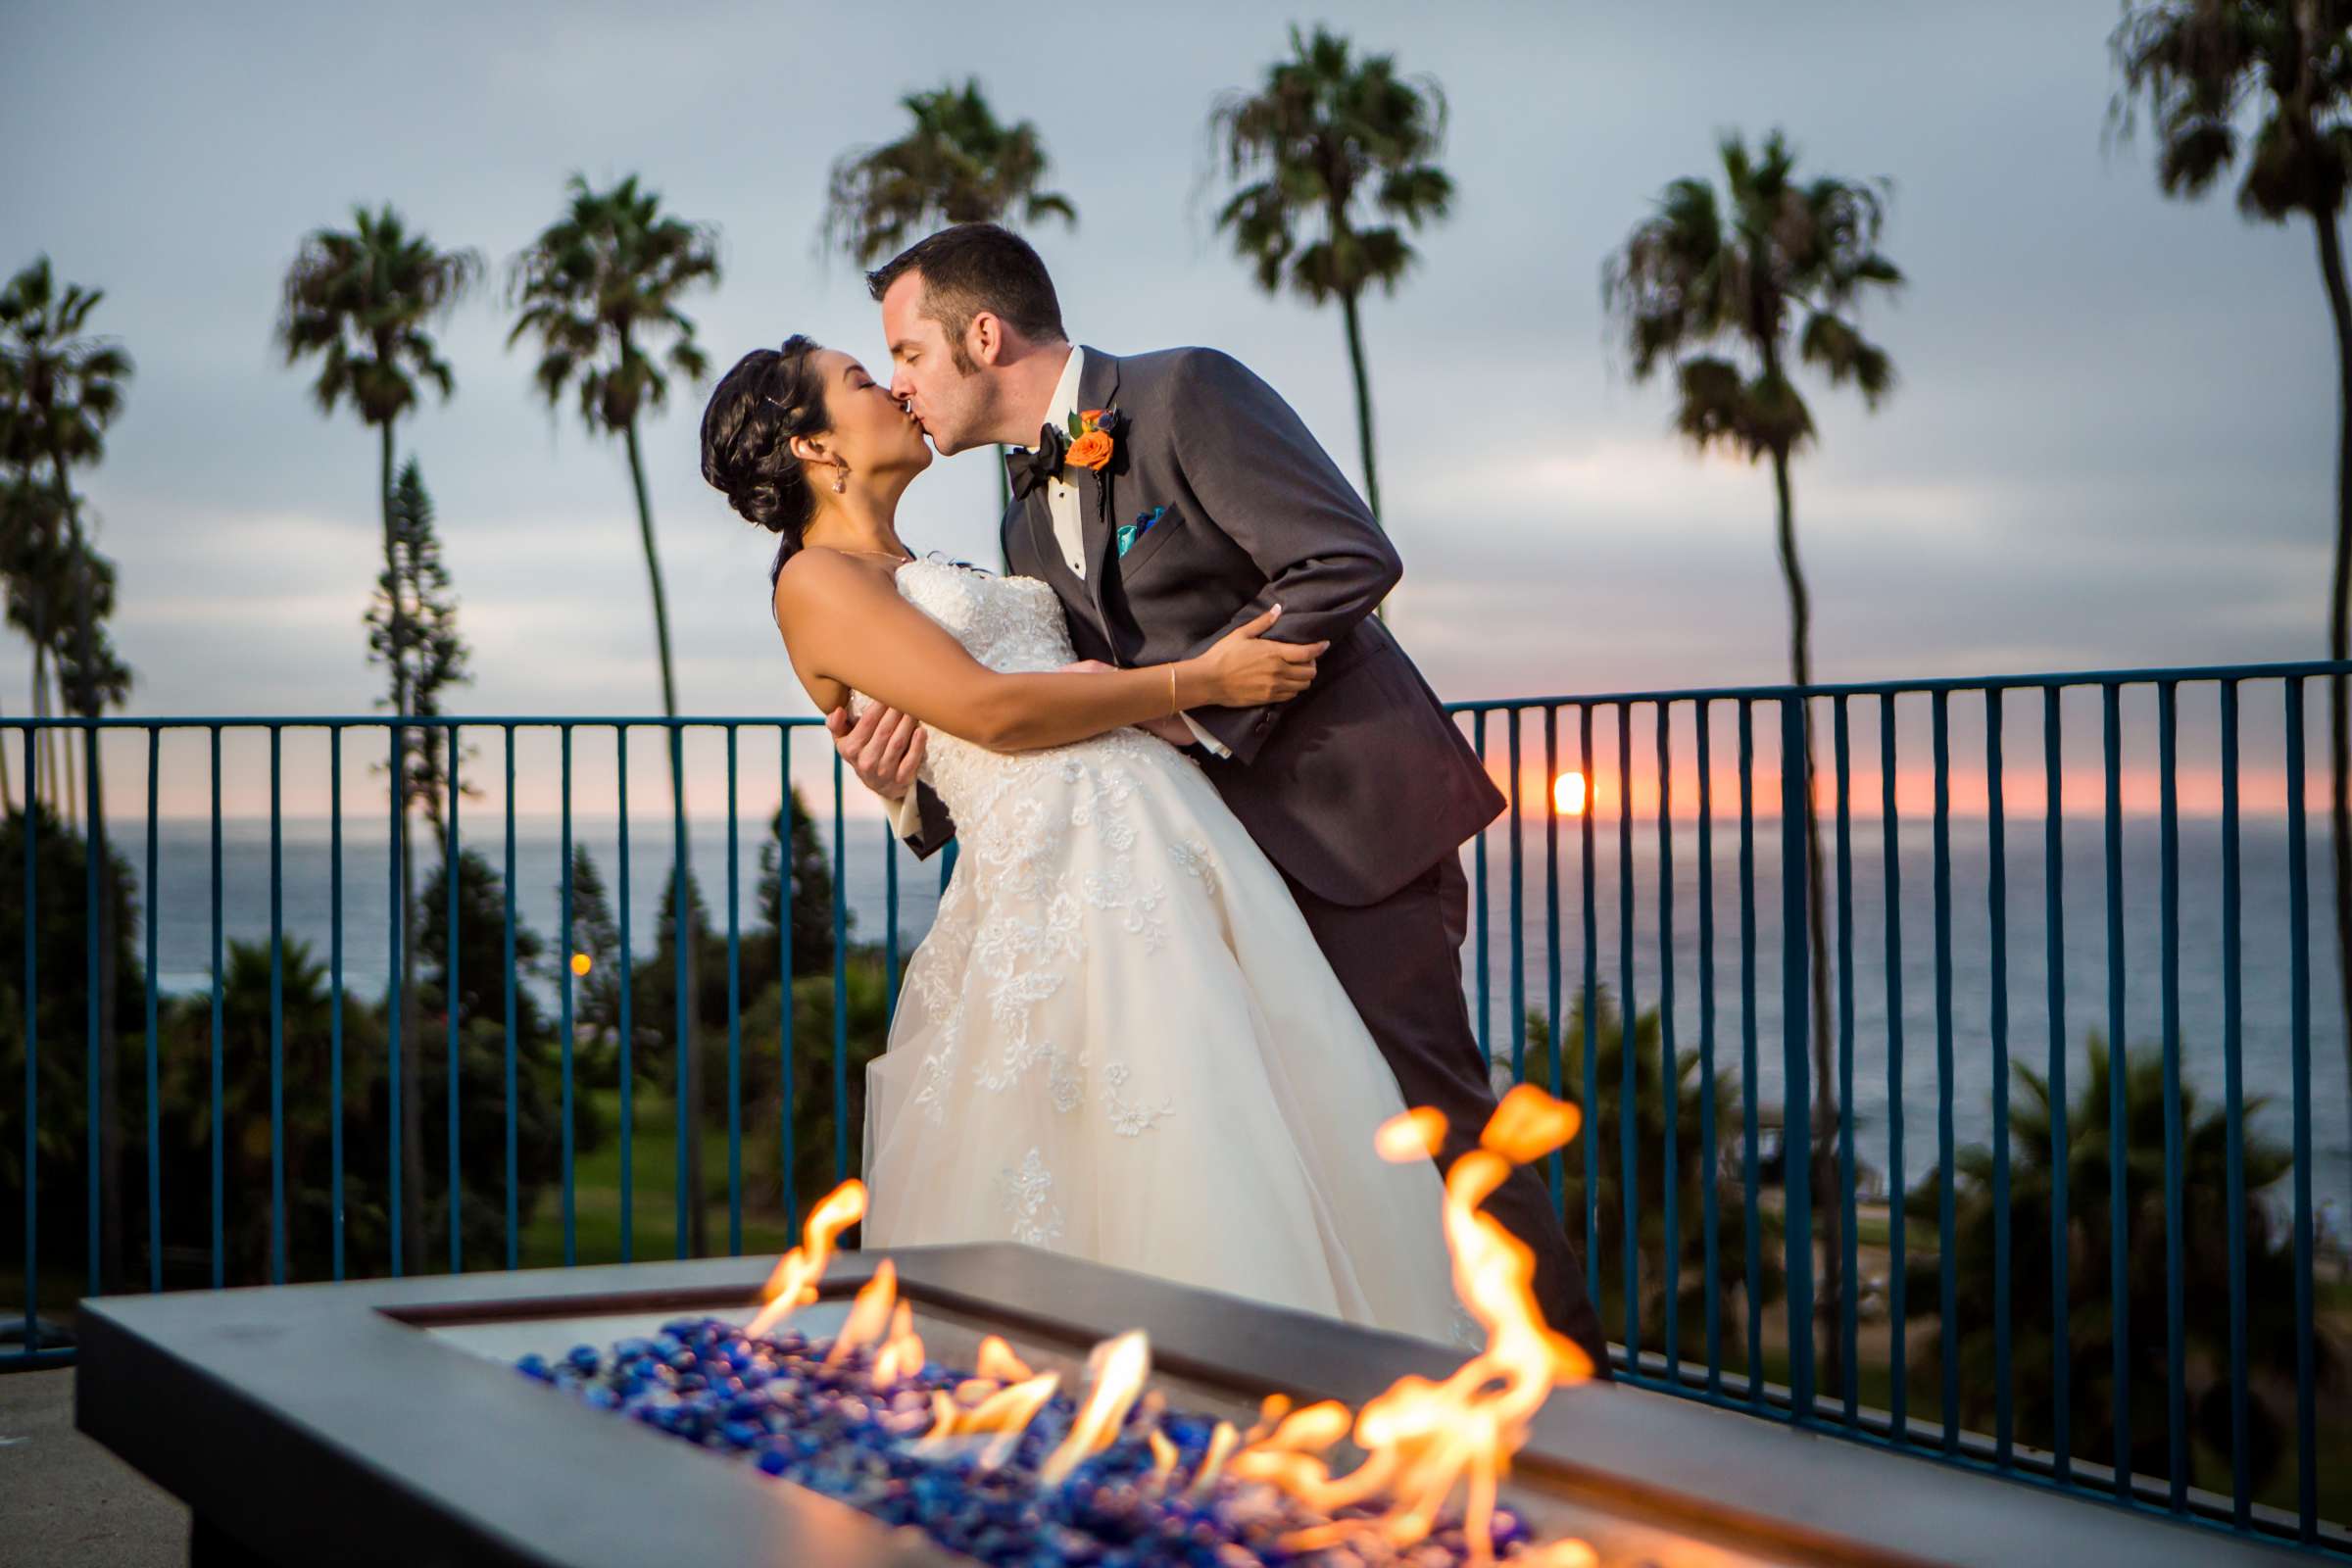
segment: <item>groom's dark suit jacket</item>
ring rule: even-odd
[[[1209,778],[1267,856],[1299,884],[1337,905],[1365,906],[1386,899],[1493,820],[1506,804],[1411,662],[1371,612],[1401,575],[1401,564],[1361,499],[1290,407],[1264,382],[1226,353],[1186,347],[1119,359],[1088,348],[1079,382],[1081,409],[1116,409],[1126,420],[1110,469],[1075,471],[1089,575],[1081,582],[1062,562],[1043,487],[1009,507],[1003,523],[1004,556],[1013,571],[1050,581],[1064,604],[1078,655],[1126,667],[1188,658],[1279,602],[1284,612],[1270,636],[1293,643],[1331,640],[1312,686],[1287,705],[1194,710],[1191,716],[1231,750],[1230,760],[1202,754]],[[927,856],[954,832],[945,808],[925,790],[913,849]],[[1115,529],[1157,508],[1165,509],[1121,558]]]

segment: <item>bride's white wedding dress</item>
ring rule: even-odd
[[[1193,761],[1159,739],[1132,728],[1061,748],[1001,755],[932,729],[922,775],[954,814],[960,855],[931,930],[909,960],[886,1054],[868,1067],[865,1242],[873,1247],[1009,1240],[1190,1284],[1436,1339],[1458,1338],[1461,1325],[1442,1234],[1440,1178],[1428,1160],[1389,1165],[1373,1150],[1375,1128],[1404,1107],[1392,1076],[1275,870]],[[926,559],[899,570],[899,591],[997,671],[1052,671],[1075,659],[1053,588]]]

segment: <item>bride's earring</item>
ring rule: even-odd
[[[836,471],[831,487],[834,493],[839,494],[845,493],[849,472],[845,463],[836,462]]]

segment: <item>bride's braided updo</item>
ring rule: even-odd
[[[731,507],[747,520],[781,536],[769,576],[772,582],[786,561],[801,548],[817,502],[803,464],[790,450],[793,438],[822,435],[829,427],[821,378],[810,362],[820,346],[806,335],[794,334],[777,349],[759,349],[745,355],[719,381],[707,406],[701,428],[703,477],[726,496]]]

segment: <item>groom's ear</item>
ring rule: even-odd
[[[974,314],[965,329],[965,346],[968,357],[976,364],[993,368],[1003,362],[1005,351],[1005,327],[1004,319],[991,311],[982,310]]]

